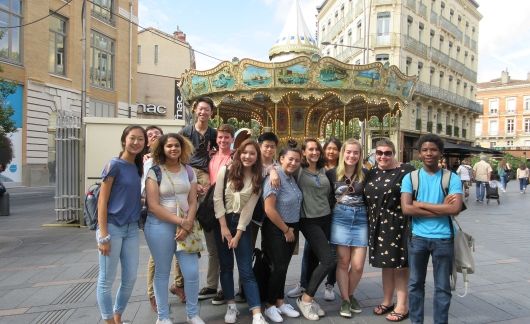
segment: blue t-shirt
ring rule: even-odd
[[[263,193],[262,195],[264,200],[271,195],[276,195],[276,208],[285,223],[298,223],[300,219],[300,212],[302,201],[302,193],[292,175],[288,176],[281,167],[277,170],[281,181],[279,189],[275,189],[271,186],[269,176],[265,177],[264,184]]]
[[[140,216],[141,206],[141,178],[138,173],[136,165],[119,158],[114,158],[109,162],[108,169],[107,166],[103,169],[101,177],[103,181],[110,177],[114,178],[107,208],[107,222],[117,226],[121,226],[138,221]]]
[[[451,238],[451,230],[448,216],[428,217],[412,217],[412,234],[418,236],[428,238]],[[437,204],[442,204],[445,198],[441,185],[443,170],[440,170],[433,174],[430,174],[423,169],[419,169],[419,186],[416,201]],[[448,194],[462,194],[462,185],[458,174],[452,173],[449,182]],[[410,173],[403,178],[401,188],[401,193],[414,193]]]

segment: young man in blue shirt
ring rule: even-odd
[[[439,136],[432,134],[425,134],[418,141],[419,156],[423,163],[423,168],[418,171],[418,184],[417,193],[414,198],[412,176],[405,176],[402,182],[401,195],[401,205],[404,215],[412,216],[412,232],[408,244],[408,251],[410,275],[408,287],[409,291],[409,315],[412,323],[423,323],[424,317],[425,281],[429,257],[432,257],[434,284],[433,317],[434,323],[448,323],[448,315],[451,299],[450,276],[452,269],[454,251],[453,230],[450,215],[457,215],[462,207],[462,187],[460,179],[456,174],[451,174],[446,194],[442,188],[442,182],[443,170],[437,165],[443,153],[444,144]],[[405,319],[407,314],[402,314]]]

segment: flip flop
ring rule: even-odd
[[[387,306],[383,304],[379,304],[373,309],[373,313],[376,315],[382,315],[386,314],[390,312],[394,309],[395,305],[393,304],[389,306]]]
[[[400,322],[408,318],[409,316],[409,312],[405,313],[406,314],[399,313],[392,311],[386,318],[387,321],[394,322]],[[392,316],[396,318],[397,319],[389,319],[388,316]]]

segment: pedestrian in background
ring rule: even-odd
[[[506,192],[509,174],[510,170],[509,171],[509,166],[506,161],[507,160],[503,158],[498,164],[497,169],[497,173],[500,179],[501,185],[501,191]]]
[[[463,189],[464,191],[464,197],[466,201],[467,201],[469,194],[469,187],[470,187],[473,176],[473,170],[471,166],[470,167],[470,162],[468,158],[465,158],[462,162],[462,164],[457,168],[456,172],[459,176],[461,180]]]
[[[482,154],[479,161],[473,166],[473,176],[476,182],[476,202],[483,202],[485,194],[486,187],[486,183],[488,183],[491,179],[491,174],[493,170],[491,166],[487,161],[487,156]]]
[[[517,170],[517,177],[519,181],[520,187],[520,193],[523,194],[526,192],[526,188],[528,184],[529,176],[529,170],[525,162],[521,163],[518,169]]]
[[[199,278],[198,253],[187,252],[177,249],[176,241],[183,241],[192,230],[196,215],[197,205],[197,180],[194,172],[185,165],[189,162],[193,149],[192,144],[182,136],[173,132],[162,136],[155,144],[152,155],[154,162],[161,169],[159,177],[153,168],[148,172],[146,186],[147,199],[149,211],[144,231],[146,240],[155,263],[154,288],[158,309],[158,317],[157,324],[171,324],[172,322],[169,317],[168,285],[172,260],[174,256],[178,259],[184,279],[184,287],[186,298],[186,310],[188,323],[195,324],[205,324],[199,316],[198,296]]]
[[[400,200],[402,179],[415,168],[409,164],[400,164],[395,158],[395,145],[388,139],[382,139],[376,143],[376,149],[375,154],[377,163],[375,167],[368,172],[365,189],[365,193],[369,224],[369,263],[374,267],[382,269],[383,301],[373,309],[373,314],[380,315],[391,313],[385,318],[390,321],[400,321],[408,311],[408,290],[407,286],[409,277],[407,243],[409,224],[409,218],[403,215]],[[396,295],[396,304],[393,303],[394,291]]]
[[[355,290],[362,276],[368,242],[368,224],[366,208],[364,197],[365,173],[362,164],[362,147],[359,141],[349,138],[343,145],[340,153],[337,168],[328,171],[327,175],[332,185],[332,196],[331,201],[334,206],[332,214],[331,235],[330,242],[336,245],[338,258],[336,275],[342,302],[339,314],[344,317],[352,317],[352,313],[359,313],[363,310],[354,295]]]
[[[138,225],[141,209],[141,179],[143,171],[143,154],[146,148],[146,132],[141,126],[133,125],[125,128],[120,139],[122,148],[118,158],[113,158],[105,167],[101,176],[102,180],[98,203],[98,227],[96,232],[99,254],[99,272],[97,284],[97,299],[102,318],[108,324],[122,324],[121,318],[131,295],[136,279],[139,260],[139,250]],[[121,278],[114,305],[112,303],[112,288],[116,275],[119,262],[121,266]]]

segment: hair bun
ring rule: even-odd
[[[298,144],[296,140],[292,139],[289,139],[287,143],[287,146],[290,148],[297,148]]]

